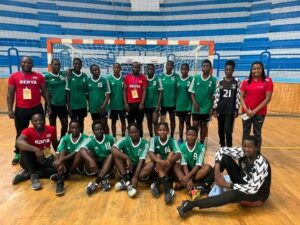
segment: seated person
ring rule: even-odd
[[[140,137],[140,129],[137,124],[133,123],[128,125],[128,136],[124,137],[114,144],[111,151],[114,159],[115,165],[119,173],[122,178],[123,179],[115,184],[115,189],[118,191],[127,189],[129,197],[134,197],[137,192],[138,183],[138,179],[144,178],[144,175],[140,173],[143,168],[149,147],[149,143],[144,139]]]
[[[205,179],[213,176],[212,167],[207,164],[203,164],[204,162],[205,150],[205,146],[201,143],[197,141],[198,132],[196,127],[188,127],[186,135],[186,142],[180,146],[181,158],[181,164],[177,163],[174,167],[174,171],[179,181],[179,186],[186,187],[192,197],[192,201],[201,196],[200,195],[200,192],[195,189],[195,183],[202,184],[206,182]]]
[[[82,162],[82,158],[80,152],[79,154],[80,147],[82,143],[88,136],[80,132],[80,125],[78,121],[73,120],[69,124],[69,133],[64,136],[61,140],[57,149],[58,154],[54,162],[54,166],[56,167],[58,173],[51,176],[50,179],[57,182],[56,185],[56,195],[62,195],[64,192],[64,179],[68,177],[70,172],[74,172],[76,168],[79,171],[79,167]]]
[[[158,197],[160,194],[160,184],[162,184],[164,188],[165,196],[165,203],[168,204],[172,203],[174,199],[175,192],[172,188],[172,183],[167,176],[169,172],[173,167],[176,162],[181,157],[179,147],[176,140],[168,136],[169,132],[169,128],[167,122],[162,122],[158,124],[157,129],[158,136],[152,137],[150,141],[149,156],[152,162],[147,162],[143,169],[141,173],[148,175],[154,175],[155,177],[154,181],[151,185],[151,192],[154,197]]]
[[[81,155],[85,162],[85,169],[87,173],[91,173],[98,174],[97,178],[96,178],[95,182],[90,182],[85,188],[86,194],[91,195],[95,191],[100,183],[103,191],[108,191],[111,186],[109,182],[106,178],[112,173],[114,166],[113,158],[111,152],[111,148],[115,142],[115,140],[113,136],[106,134],[104,134],[105,130],[104,126],[102,125],[100,121],[95,120],[92,125],[93,135],[88,138],[82,145],[80,151]]]
[[[55,151],[57,148],[58,142],[55,127],[45,125],[45,117],[41,114],[34,114],[31,119],[33,127],[25,128],[21,134],[18,138],[16,143],[18,148],[20,148],[21,152],[21,160],[20,164],[23,170],[16,175],[13,180],[14,185],[18,183],[29,179],[30,177],[32,184],[32,189],[37,190],[42,188],[39,178],[48,178],[57,171],[55,169],[53,166],[54,156],[50,150],[51,144]]]
[[[247,136],[243,139],[242,148],[232,148],[226,147],[220,148],[215,157],[215,166],[214,171],[216,184],[222,187],[230,189],[230,190],[219,195],[205,198],[195,201],[188,201],[190,200],[183,201],[181,205],[177,209],[181,217],[186,216],[194,207],[198,207],[201,209],[221,206],[230,203],[239,203],[246,206],[261,206],[268,198],[270,193],[271,179],[271,168],[266,158],[260,154],[258,140],[253,136]],[[222,173],[225,169],[230,177],[232,183],[229,183],[224,180]],[[238,163],[234,160],[237,159]]]

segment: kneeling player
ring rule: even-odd
[[[141,173],[149,147],[149,143],[144,139],[140,137],[140,129],[137,125],[133,123],[128,126],[128,136],[124,137],[114,144],[112,148],[112,152],[114,159],[115,165],[118,171],[122,178],[123,179],[115,184],[115,189],[118,191],[127,189],[129,197],[135,196],[137,192],[138,180],[144,177]]]
[[[56,195],[62,195],[64,192],[64,180],[69,174],[69,173],[75,171],[82,161],[81,153],[79,153],[80,147],[83,142],[88,136],[80,132],[80,126],[79,122],[75,121],[71,121],[69,124],[69,133],[64,136],[61,140],[57,150],[58,154],[57,158],[54,162],[54,166],[56,167],[58,173],[51,176],[50,179],[57,182],[56,187]]]
[[[103,191],[108,191],[111,186],[109,182],[106,178],[110,175],[113,170],[114,166],[113,159],[111,152],[111,148],[115,141],[114,137],[110,135],[103,133],[105,132],[104,127],[101,123],[102,122],[95,120],[92,125],[93,135],[88,138],[82,145],[80,151],[82,156],[85,161],[85,169],[87,173],[94,173],[99,175],[94,182],[90,182],[85,188],[86,194],[91,195],[95,191],[100,183]]]
[[[172,168],[176,161],[180,159],[180,152],[179,147],[176,140],[168,136],[169,132],[169,128],[167,122],[160,122],[157,127],[158,136],[153,137],[150,142],[149,155],[151,162],[146,163],[145,167],[143,168],[142,173],[149,175],[155,171],[158,175],[159,178],[156,178],[154,182],[151,185],[151,192],[153,196],[158,197],[160,194],[159,186],[162,184],[164,188],[165,194],[165,201],[167,205],[173,202],[175,192],[172,188],[172,184],[167,175]]]
[[[195,190],[195,182],[205,183],[205,178],[213,176],[212,167],[208,164],[203,165],[204,157],[205,153],[205,149],[204,145],[197,141],[198,132],[196,127],[190,127],[187,131],[186,138],[186,142],[180,146],[180,151],[182,156],[181,159],[181,165],[179,164],[174,165],[174,171],[176,175],[179,180],[179,184],[186,187],[191,195],[193,200],[201,195],[198,190]]]

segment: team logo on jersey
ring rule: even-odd
[[[225,86],[221,85],[220,84],[219,89],[223,89],[224,87]]]
[[[37,76],[33,76],[32,78],[34,79],[38,79]]]
[[[237,87],[237,85],[236,84],[232,84],[231,89],[236,89]]]
[[[51,134],[46,134],[46,137],[49,138],[51,137]]]
[[[139,80],[139,83],[142,83],[142,80]]]
[[[200,84],[200,82],[197,82],[197,86],[201,85]]]
[[[156,86],[157,84],[157,82],[155,80],[153,83],[153,86]]]
[[[174,81],[175,81],[175,77],[172,77],[171,80]]]

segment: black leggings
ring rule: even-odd
[[[253,133],[254,135],[257,139],[259,143],[259,152],[261,147],[262,141],[262,136],[261,134],[263,125],[265,118],[265,116],[263,115],[254,115],[254,116],[246,120],[243,120],[243,138],[248,135],[249,135],[251,131],[251,127],[253,126]]]
[[[53,163],[54,159],[53,157],[46,158],[44,162],[43,163],[39,163],[35,154],[35,153],[27,151],[21,151],[21,159],[20,164],[22,168],[26,170],[31,174],[37,174],[39,178],[49,178],[51,175],[56,173],[56,169],[53,167]]]
[[[136,122],[140,129],[140,136],[143,137],[143,129],[142,125],[144,117],[144,110],[139,110],[139,103],[131,103],[133,104],[129,104],[130,110],[129,109],[127,120],[128,120],[128,124]]]
[[[232,138],[234,119],[234,114],[227,114],[229,115],[224,114],[220,114],[218,117],[218,131],[220,142],[221,147],[232,147]]]
[[[191,208],[195,207],[204,208],[208,208],[221,206],[230,203],[238,203],[244,201],[250,202],[254,202],[262,200],[259,196],[258,194],[247,194],[237,190],[231,190],[216,196],[208,197],[207,198],[198,200],[191,203]],[[230,178],[233,183],[245,183],[242,178],[241,173],[241,169],[239,166],[230,156],[224,155],[221,162],[221,171],[224,171],[226,168],[228,175],[229,173]]]

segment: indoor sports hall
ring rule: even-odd
[[[294,0],[150,0],[146,1],[138,0],[0,0],[0,151],[0,225],[21,224],[127,224],[135,225],[152,224],[259,224],[264,225],[299,224],[300,196],[299,184],[300,154],[300,0]],[[58,197],[55,193],[55,183],[49,179],[39,179],[43,189],[36,191],[31,189],[30,179],[16,185],[12,184],[15,176],[21,169],[20,164],[12,165],[15,150],[16,132],[14,120],[9,117],[8,98],[10,75],[23,69],[20,63],[24,56],[29,56],[33,64],[32,70],[42,74],[51,71],[52,59],[59,59],[62,72],[73,68],[72,61],[79,57],[82,62],[82,71],[91,77],[90,66],[97,64],[101,71],[101,77],[107,78],[114,73],[113,65],[118,62],[122,69],[120,73],[122,77],[131,72],[133,62],[139,62],[141,74],[147,74],[147,64],[155,65],[155,76],[165,73],[167,63],[172,60],[174,73],[180,74],[182,64],[189,64],[189,76],[195,77],[201,74],[203,60],[210,60],[212,64],[210,75],[218,81],[225,79],[225,69],[227,60],[233,60],[235,64],[233,76],[242,81],[248,78],[253,62],[261,62],[267,78],[271,78],[273,82],[273,92],[262,130],[262,143],[260,152],[268,161],[272,168],[272,180],[269,198],[259,207],[251,207],[237,203],[205,209],[196,208],[184,218],[180,217],[177,210],[184,200],[192,199],[186,189],[177,190],[172,204],[165,204],[163,195],[153,198],[150,189],[151,181],[139,181],[137,196],[129,198],[126,192],[117,192],[113,186],[120,178],[116,168],[109,180],[113,187],[106,193],[100,189],[89,197],[85,191],[85,186],[97,177],[73,173],[65,182],[65,193]],[[206,150],[204,162],[214,167],[215,156],[220,147],[218,132],[218,120],[210,114],[204,145]],[[239,106],[239,115],[234,121],[232,138],[233,146],[241,146],[243,133],[242,106]],[[93,122],[89,112],[84,121],[84,133],[89,136],[94,135],[91,127]],[[145,115],[142,128],[145,140],[149,142],[150,138]],[[121,126],[117,121],[116,140],[122,139]],[[177,115],[174,139],[180,139]],[[59,140],[61,124],[57,118],[57,134]],[[170,124],[169,113],[165,121]],[[49,125],[49,118],[46,114],[46,124]],[[203,192],[200,199],[208,197]],[[42,97],[43,108],[46,103]],[[111,133],[110,119],[108,125]],[[184,131],[183,139],[187,138]],[[147,157],[146,162],[151,160]]]

